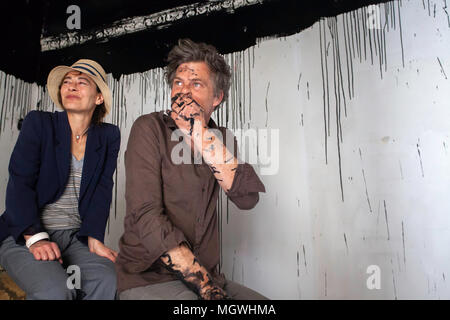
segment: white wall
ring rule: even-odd
[[[219,201],[222,233],[222,269],[229,278],[249,286],[274,299],[450,299],[450,293],[450,231],[449,201],[450,187],[449,145],[450,124],[450,21],[444,1],[413,1],[392,2],[378,6],[377,12],[365,8],[323,20],[293,36],[262,40],[255,46],[226,56],[234,71],[230,100],[215,116],[218,122],[234,130],[253,128],[279,134],[279,154],[270,154],[273,166],[279,160],[279,169],[276,174],[260,176],[267,188],[255,209],[241,212],[223,196]],[[123,156],[132,123],[139,115],[168,108],[168,93],[161,68],[124,77],[117,81],[109,77],[115,104],[108,120],[121,126],[122,136],[112,209],[106,243],[115,248],[123,230],[123,218],[125,213]],[[0,131],[0,207],[3,211],[9,157],[18,133],[15,123],[40,101],[43,109],[52,110],[52,105],[43,89],[0,73],[1,126]],[[366,281],[370,275],[365,272],[370,265],[380,266],[381,289],[368,290]],[[382,29],[367,29],[367,23],[375,23],[378,12]],[[259,172],[269,167],[258,163],[254,168]],[[259,136],[259,153],[264,146],[263,136]]]

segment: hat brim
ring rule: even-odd
[[[100,79],[96,77],[92,77],[89,73],[79,69],[72,68],[68,66],[57,66],[51,70],[48,76],[47,81],[47,87],[50,97],[55,104],[55,105],[64,110],[64,108],[59,99],[60,86],[64,77],[67,73],[72,71],[79,72],[86,74],[89,78],[95,82],[102,94],[104,99],[104,102],[107,115],[110,111],[112,102],[112,95],[110,90],[106,83]]]

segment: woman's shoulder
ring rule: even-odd
[[[105,122],[103,122],[97,125],[100,129],[100,130],[107,131],[115,131],[120,130],[118,126],[114,124]]]
[[[101,135],[105,136],[108,138],[113,138],[120,137],[120,130],[118,126],[110,123],[102,122],[103,123],[99,124],[96,125],[99,130],[101,133]]]
[[[33,121],[40,120],[43,116],[44,114],[49,113],[49,112],[38,110],[32,110],[28,112],[25,117],[24,120]]]
[[[54,112],[49,111],[37,110],[32,110],[27,113],[27,114],[24,119],[25,120],[38,121],[55,121],[65,112],[52,111]]]
[[[41,131],[46,122],[50,122],[53,120],[54,116],[52,112],[37,110],[30,110],[25,116],[20,127],[19,128],[21,131],[31,129]]]

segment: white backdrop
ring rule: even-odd
[[[450,170],[449,161],[450,107],[450,26],[449,9],[444,1],[396,1],[323,19],[304,31],[288,37],[261,39],[258,44],[244,51],[226,55],[234,73],[230,99],[214,116],[219,123],[239,133],[252,127],[260,134],[250,141],[250,147],[261,153],[265,146],[264,131],[279,135],[279,144],[269,146],[270,166],[261,159],[254,167],[260,173],[267,190],[256,207],[249,211],[240,211],[222,194],[219,204],[222,251],[222,270],[228,277],[276,299],[450,299],[450,215]],[[123,156],[132,123],[139,115],[168,108],[168,91],[161,68],[116,79],[108,78],[114,97],[113,113],[106,120],[121,126],[122,140],[106,242],[115,249],[122,233],[125,210]],[[9,157],[18,135],[17,121],[32,109],[54,109],[43,87],[23,82],[0,72],[0,149],[0,208],[3,212]],[[380,289],[369,289],[366,284],[380,274]],[[379,273],[367,274],[369,266],[378,266]]]

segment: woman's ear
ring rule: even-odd
[[[104,99],[102,93],[98,93],[97,95],[96,102],[95,101],[96,105],[101,105],[104,101]]]

